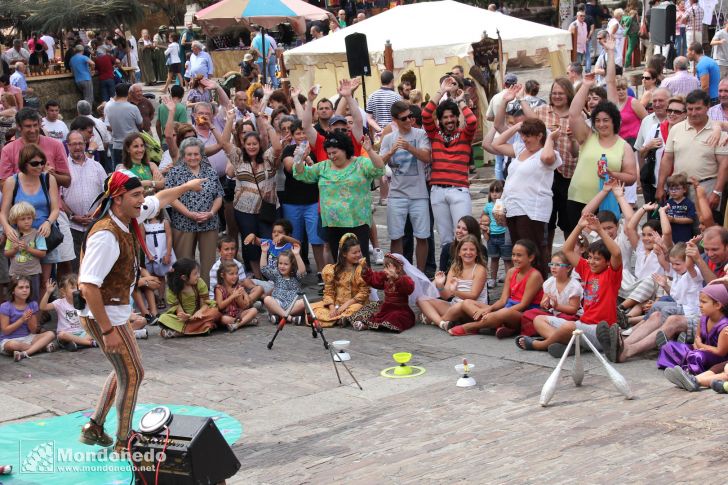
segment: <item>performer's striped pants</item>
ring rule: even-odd
[[[101,329],[96,321],[92,319],[82,318],[82,322],[87,332],[98,344],[112,365],[113,369],[106,381],[92,417],[95,422],[102,426],[115,398],[118,418],[118,423],[116,436],[118,441],[126,445],[131,429],[131,422],[136,403],[138,391],[144,376],[140,353],[133,330],[128,322],[121,326],[117,326],[116,330],[121,337],[123,344],[120,353],[110,353],[106,350]]]

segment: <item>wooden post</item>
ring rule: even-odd
[[[577,42],[578,28],[576,32],[569,32],[571,33],[572,43],[571,58],[571,62],[576,62],[577,58]]]
[[[386,40],[385,44],[384,55],[384,61],[385,69],[392,71],[394,70],[393,49],[390,41]]]

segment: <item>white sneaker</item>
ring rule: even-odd
[[[146,328],[142,328],[144,329],[139,329],[134,331],[136,339],[148,339],[148,332]]]
[[[374,248],[373,252],[374,258],[374,264],[381,265],[385,264],[384,263],[384,255],[383,251],[379,248]]]
[[[371,242],[368,243],[369,250],[369,254],[373,254],[375,252],[375,248],[373,246]]]
[[[488,279],[487,282],[487,288],[492,289],[496,286],[496,281],[493,279]]]

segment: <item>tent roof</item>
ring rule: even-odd
[[[447,57],[467,57],[472,50],[471,45],[481,40],[485,31],[490,38],[496,38],[499,30],[503,43],[503,51],[510,58],[516,58],[519,50],[533,55],[537,49],[547,48],[551,52],[571,48],[571,37],[568,31],[555,28],[448,0],[432,2],[426,2],[396,7],[320,39],[310,42],[285,53],[286,65],[318,65],[322,67],[326,63],[340,63],[345,61],[345,36],[357,32],[367,34],[367,42],[372,60],[381,64],[385,42],[389,39],[393,48],[395,68],[402,67],[408,62],[413,61],[420,66],[424,59],[433,59],[437,64],[444,63]]]

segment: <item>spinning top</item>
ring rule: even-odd
[[[405,378],[418,376],[424,373],[425,369],[421,367],[408,365],[408,362],[412,359],[412,354],[408,352],[399,352],[392,355],[395,362],[399,364],[399,365],[385,369],[379,374],[385,377],[394,378]]]
[[[455,365],[455,369],[461,376],[456,383],[457,387],[472,387],[476,385],[476,382],[474,378],[469,376],[469,372],[471,372],[475,365],[471,364],[468,364],[467,359],[463,359],[463,363]]]
[[[351,360],[350,354],[346,350],[349,348],[350,342],[349,340],[339,340],[331,342],[335,351],[334,356],[334,361],[339,362],[347,361]]]

